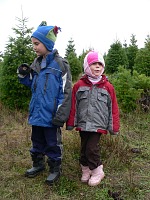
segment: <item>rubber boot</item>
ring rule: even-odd
[[[101,165],[96,168],[97,169],[92,170],[91,178],[89,179],[88,184],[90,186],[97,186],[101,181],[104,177],[105,175],[103,171],[103,165]]]
[[[27,170],[25,174],[26,177],[32,178],[36,176],[41,172],[44,170],[45,170],[45,160],[43,154],[37,154],[37,153],[35,154],[31,153],[32,160],[33,162],[33,166],[32,168]]]
[[[82,173],[81,182],[85,183],[89,181],[87,180],[89,180],[91,175],[91,171],[88,166],[85,166],[81,165]]]
[[[49,176],[47,177],[46,182],[48,185],[52,185],[54,183],[59,179],[61,172],[61,161],[55,161],[49,158],[48,159],[47,161],[50,168],[49,172],[50,172]]]

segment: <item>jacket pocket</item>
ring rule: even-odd
[[[87,118],[88,104],[89,98],[88,100],[89,91],[85,90],[87,91],[79,91],[77,95],[77,106],[76,104],[77,108],[77,123],[85,123]]]
[[[104,92],[99,92],[98,95],[98,100],[103,102],[107,104],[108,100],[108,94]]]

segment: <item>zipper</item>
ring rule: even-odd
[[[33,88],[34,88],[34,92],[36,90],[37,82],[37,77],[39,76],[36,75]]]
[[[54,100],[54,112],[52,113],[52,117],[56,116],[55,115],[56,110],[55,112],[56,109],[56,97]]]
[[[46,90],[48,82],[48,74],[49,76],[48,72],[46,75],[46,79],[44,87],[44,95],[46,92]]]

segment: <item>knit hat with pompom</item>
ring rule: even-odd
[[[31,37],[33,37],[37,39],[44,44],[48,51],[52,51],[54,47],[56,39],[57,39],[57,35],[59,30],[61,31],[60,27],[54,26],[47,26],[47,22],[43,21],[38,27],[36,31],[34,32],[33,33]]]

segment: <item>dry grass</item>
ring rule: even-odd
[[[63,199],[67,200],[88,199],[94,200],[98,199],[105,200],[110,200],[114,199],[108,193],[108,189],[112,192],[118,192],[120,196],[118,199],[129,200],[150,200],[150,194],[150,137],[149,135],[150,129],[149,125],[150,117],[149,113],[143,113],[137,112],[131,115],[121,117],[121,130],[119,136],[103,136],[100,143],[103,163],[106,176],[105,178],[99,186],[92,188],[80,182],[80,175],[81,177],[80,167],[78,162],[80,147],[80,140],[78,132],[74,131],[74,130],[70,132],[63,129],[63,142],[64,146],[63,169],[63,173],[58,183],[51,187],[47,186],[44,182],[48,174],[48,169],[36,178],[30,179],[24,177],[24,173],[31,165],[29,151],[31,144],[30,138],[31,128],[27,123],[27,113],[22,113],[18,111],[10,111],[1,105],[0,106],[1,110],[0,117],[0,182],[1,180],[0,196],[2,200],[12,199],[13,200],[59,200]]]

